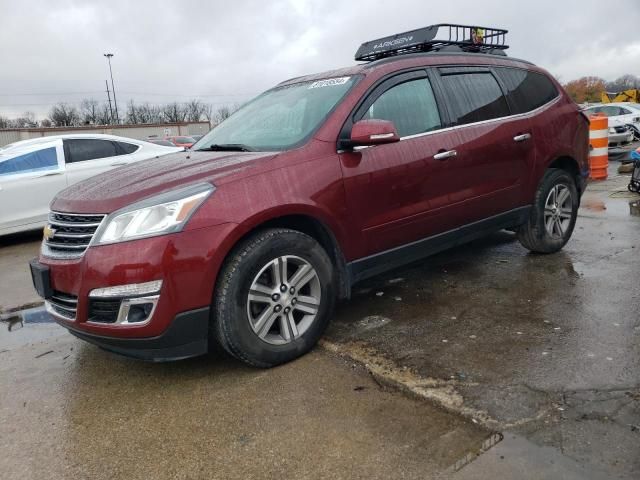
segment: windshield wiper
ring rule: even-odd
[[[251,152],[255,150],[250,147],[243,144],[214,144],[207,147],[200,148],[196,151],[230,151]]]

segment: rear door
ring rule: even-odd
[[[45,224],[48,216],[49,205],[56,194],[67,186],[62,142],[58,140],[46,145],[40,145],[13,153],[8,152],[4,153],[0,152],[0,235],[13,232],[37,228]]]
[[[438,77],[449,113],[449,121],[457,155],[449,160],[454,198],[463,200],[465,204],[464,223],[470,223],[512,210],[522,205],[524,200],[522,188],[532,175],[535,159],[530,121],[526,116],[513,115],[501,83],[494,71],[486,67],[452,67],[438,69]]]
[[[67,165],[67,170],[68,184],[71,185],[85,179],[107,171],[118,166],[125,165],[128,163],[128,157],[118,145],[118,142],[103,139],[79,138],[77,139],[64,139],[64,146],[65,154]]]

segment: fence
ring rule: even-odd
[[[17,141],[53,135],[74,134],[78,133],[99,134],[108,134],[121,136],[141,140],[153,135],[161,137],[168,135],[177,135],[206,134],[210,129],[210,123],[205,121],[203,122],[192,122],[164,124],[120,125],[94,126],[89,125],[78,127],[27,128],[13,129],[0,129],[0,147]]]

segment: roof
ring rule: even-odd
[[[367,75],[385,66],[399,64],[402,69],[405,63],[407,68],[420,64],[425,66],[450,65],[454,64],[467,65],[497,65],[526,67],[535,65],[528,61],[517,58],[483,53],[457,52],[421,52],[392,56],[369,62],[338,69],[292,78],[280,83],[277,87],[330,78],[350,76],[361,74]]]
[[[134,143],[140,143],[140,140],[137,140],[125,137],[105,134],[84,134],[79,133],[75,134],[53,135],[18,141],[5,146],[4,148],[19,148],[28,147],[34,145],[44,144],[53,142],[57,140],[72,139],[96,139],[118,141],[128,141]]]

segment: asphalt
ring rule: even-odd
[[[592,183],[584,197],[573,238],[561,253],[545,256],[528,254],[507,231],[357,285],[352,300],[340,305],[320,347],[298,361],[267,371],[250,369],[224,357],[213,355],[171,364],[147,364],[113,355],[73,338],[35,309],[24,314],[25,322],[0,323],[0,471],[5,478],[324,478],[583,479],[640,478],[640,286],[638,195],[626,192],[627,177],[617,176],[614,163],[608,181]],[[36,301],[24,264],[38,252],[38,235],[5,238],[0,249],[0,304],[5,310]]]
[[[561,252],[553,255],[533,255],[524,250],[511,232],[503,232],[359,285],[351,302],[342,305],[326,337],[333,350],[344,352],[369,364],[386,366],[381,375],[400,385],[419,386],[417,394],[501,432],[513,434],[545,452],[557,452],[569,461],[587,467],[588,478],[640,478],[640,288],[638,277],[640,270],[640,218],[637,214],[638,195],[625,191],[628,178],[616,175],[612,169],[609,180],[592,184],[585,194],[573,238]],[[405,372],[413,372],[408,383]]]
[[[0,331],[0,477],[20,479],[60,478],[123,479],[222,479],[321,478],[346,479],[433,478],[453,472],[460,460],[479,450],[491,432],[473,422],[379,385],[363,367],[317,350],[295,362],[270,370],[252,369],[223,357],[209,356],[176,363],[152,364],[121,358],[75,339],[52,323],[24,324],[21,328]]]

